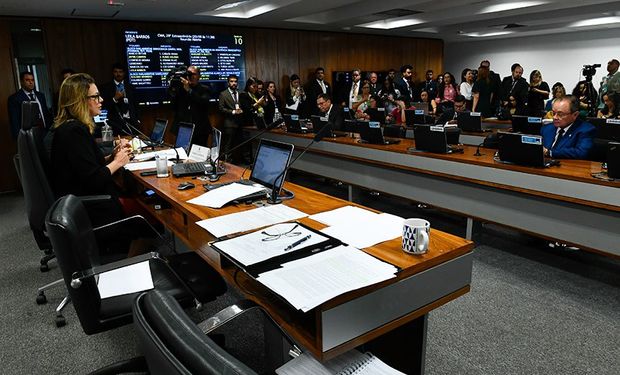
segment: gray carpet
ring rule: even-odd
[[[484,225],[477,231],[472,292],[430,313],[426,367],[429,374],[620,374],[620,261],[585,252],[550,249],[534,239],[493,225]],[[0,371],[4,374],[83,374],[105,365],[139,354],[132,327],[128,326],[92,336],[83,334],[71,305],[65,310],[68,325],[57,330],[53,323],[53,309],[64,295],[62,286],[47,292],[48,304],[40,306],[35,304],[36,287],[59,278],[59,271],[54,260],[49,273],[40,273],[38,268],[41,252],[37,249],[25,218],[23,197],[16,194],[0,195],[0,279],[1,316]],[[362,191],[359,198],[363,204],[403,216],[428,218],[434,227],[463,236],[464,220],[431,209],[425,209],[385,196],[374,197]],[[236,333],[237,338],[226,339],[232,352],[260,369],[262,332],[260,316],[250,316],[224,333]],[[304,176],[296,176],[298,182],[341,197],[346,195],[346,190],[341,186],[324,185]],[[234,289],[194,317],[206,316],[240,297]]]

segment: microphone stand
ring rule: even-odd
[[[217,162],[223,157],[224,161],[234,151],[254,140],[260,136],[284,123],[284,119],[280,118],[267,126],[257,134],[244,141],[230,149],[226,153],[218,155],[218,157],[211,161],[212,168],[212,172],[209,176],[209,181],[214,182],[218,181],[220,177],[217,173]]]
[[[283,180],[287,172],[294,163],[311,148],[312,145],[321,141],[326,133],[331,130],[331,125],[328,124],[321,129],[315,135],[311,142],[306,146],[304,150],[291,161],[286,167],[274,180],[273,188],[267,203],[272,204],[279,204],[283,202],[279,197],[279,193],[276,188],[278,185],[278,180],[281,179]]]
[[[478,145],[476,151],[473,155],[474,156],[482,156],[484,155],[480,153],[480,148],[485,144],[483,143],[482,143]]]

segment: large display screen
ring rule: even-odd
[[[229,74],[237,74],[241,86],[245,80],[245,66],[243,36],[237,35],[166,33],[144,33],[133,30],[127,30],[124,35],[128,70],[128,79],[135,87],[135,100],[140,105],[155,105],[169,103],[170,99],[167,93],[169,83],[166,77],[177,67],[195,65],[201,69],[201,82],[210,88],[213,99],[218,97],[220,92],[227,87],[226,79]]]

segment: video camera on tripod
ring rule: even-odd
[[[168,83],[169,87],[168,92],[171,97],[175,97],[181,88],[182,90],[183,84],[180,78],[188,79],[192,73],[188,71],[188,66],[184,65],[177,65],[167,74],[166,79]]]
[[[594,64],[590,65],[583,65],[582,74],[585,78],[587,82],[591,82],[592,81],[592,77],[596,74],[596,68],[600,68],[602,64]]]

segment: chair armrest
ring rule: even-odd
[[[157,237],[170,249],[172,254],[177,251],[174,248],[143,216],[139,215],[135,215],[130,217],[125,218],[106,224],[100,226],[93,229],[94,233],[99,238],[110,238],[114,236],[116,228],[122,225],[133,224],[137,228],[141,227],[145,228],[145,232],[150,231],[153,235]]]
[[[263,314],[269,318],[275,326],[279,328],[283,335],[287,339],[294,349],[288,352],[292,357],[296,357],[301,354],[301,350],[296,345],[294,341],[273,319],[263,308],[252,301],[247,299],[243,299],[221,310],[214,315],[199,323],[198,326],[205,334],[209,334],[218,328],[235,319],[245,313],[252,310],[257,309],[263,312]]]
[[[109,195],[94,195],[90,196],[82,196],[78,197],[80,201],[84,204],[85,207],[88,211],[89,205],[103,202],[107,201],[111,201],[112,197]]]
[[[77,289],[82,285],[82,280],[93,277],[102,273],[121,268],[146,261],[154,260],[159,261],[166,262],[168,261],[155,252],[148,253],[117,261],[94,267],[88,270],[78,271],[73,273],[71,283],[72,288]]]

